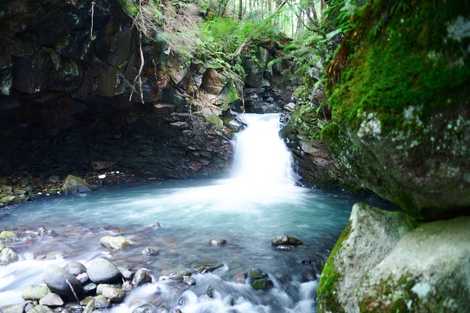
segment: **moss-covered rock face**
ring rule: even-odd
[[[417,225],[402,213],[388,212],[361,204],[356,204],[353,209],[349,225],[333,250],[322,273],[318,290],[318,312],[378,313],[399,313],[464,312],[470,305],[470,269],[468,265],[470,258],[470,217],[465,217]]]
[[[341,167],[366,187],[397,204],[413,216],[422,219],[429,219],[469,213],[470,207],[470,95],[470,36],[467,30],[470,24],[470,3],[463,1],[386,1],[376,0],[368,3],[357,12],[353,22],[353,29],[346,38],[328,69],[329,81],[327,92],[329,103],[332,109],[332,119],[322,131],[322,140],[327,143]]]

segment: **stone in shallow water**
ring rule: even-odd
[[[44,280],[49,289],[53,292],[69,300],[76,300],[80,298],[83,293],[83,290],[80,282],[72,275],[68,273],[60,267],[56,266],[51,266],[46,273],[44,277]]]
[[[194,268],[197,272],[202,273],[207,273],[212,272],[224,266],[223,264],[214,262],[215,263],[206,262],[208,263],[205,263],[197,264]]]
[[[40,299],[39,304],[51,307],[56,307],[61,306],[65,303],[64,302],[60,296],[54,293],[48,293],[48,294]]]
[[[27,287],[23,290],[22,295],[23,299],[28,300],[39,300],[45,296],[50,293],[49,288],[45,285],[32,285]]]
[[[102,258],[97,258],[90,261],[87,265],[87,273],[91,281],[95,283],[110,283],[117,282],[121,279],[121,274],[117,267],[112,263],[106,259]]]
[[[125,248],[129,246],[131,243],[128,239],[123,236],[105,236],[100,239],[100,244],[106,248],[110,249],[111,250],[120,250]]]
[[[280,236],[275,237],[272,241],[272,246],[276,247],[277,246],[298,246],[303,244],[303,242],[297,238],[292,236],[286,235],[285,234]]]
[[[78,275],[86,272],[86,268],[82,263],[78,262],[70,262],[65,265],[64,270],[72,275],[76,276]]]
[[[12,239],[17,237],[15,236],[17,236],[15,232],[11,231],[3,231],[1,232],[0,233],[0,239],[3,240],[7,240]]]
[[[5,248],[1,250],[0,255],[0,265],[7,265],[14,262],[18,261],[18,256],[14,250],[10,248]]]
[[[143,249],[142,254],[148,256],[157,256],[159,254],[160,250],[157,248],[149,247],[147,247]]]
[[[125,292],[119,286],[115,285],[104,284],[100,284],[99,286],[98,284],[96,291],[98,295],[101,295],[108,299],[112,302],[120,302],[124,299],[125,295]]]
[[[148,283],[151,283],[152,281],[152,274],[150,270],[142,268],[142,269],[137,270],[132,280],[132,285],[135,287]]]
[[[211,246],[220,247],[226,245],[227,241],[224,239],[213,239],[209,241],[209,245]]]
[[[248,274],[251,287],[256,290],[267,290],[272,288],[273,287],[273,283],[267,274],[262,271],[258,269],[254,269],[256,270],[253,270]]]

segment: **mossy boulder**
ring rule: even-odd
[[[468,214],[470,209],[470,116],[470,56],[468,48],[470,37],[464,30],[470,25],[470,3],[463,1],[399,1],[393,2],[378,0],[368,2],[357,10],[352,19],[352,28],[339,48],[327,71],[329,81],[326,90],[329,105],[332,111],[332,118],[321,131],[321,138],[329,147],[334,157],[344,172],[353,177],[363,186],[400,206],[410,215],[425,220]]]
[[[419,313],[438,312],[461,312],[470,306],[470,273],[467,268],[470,257],[470,217],[463,217],[418,225],[401,212],[392,212],[370,207],[364,204],[356,204],[353,208],[349,225],[333,250],[322,272],[317,292],[318,312],[378,313],[415,312]]]

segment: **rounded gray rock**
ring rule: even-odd
[[[80,298],[83,292],[81,284],[74,276],[68,273],[63,269],[57,266],[51,266],[46,273],[44,277],[44,280],[48,288],[53,292],[59,295],[65,299],[76,300],[76,298]]]
[[[111,283],[119,281],[121,278],[121,274],[119,270],[113,263],[106,259],[102,258],[97,258],[90,261],[87,265],[87,272],[90,280],[95,283]]]
[[[86,272],[86,268],[82,263],[73,261],[66,264],[66,265],[64,268],[65,271],[72,275],[76,276],[78,275]]]

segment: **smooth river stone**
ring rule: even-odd
[[[87,272],[90,280],[93,282],[98,284],[103,283],[109,283],[118,282],[121,278],[121,274],[117,267],[112,263],[106,259],[102,258],[97,258],[90,261],[87,265]]]
[[[0,265],[7,265],[14,262],[18,261],[18,256],[14,250],[10,248],[5,248],[1,250],[0,255]]]
[[[51,307],[56,307],[64,305],[64,302],[60,296],[54,293],[48,293],[47,295],[40,299],[39,304]]]
[[[50,293],[49,288],[45,285],[32,285],[25,288],[22,293],[22,296],[24,300],[39,300],[44,297],[49,293]]]
[[[64,270],[72,275],[76,276],[78,275],[86,272],[86,268],[82,263],[78,262],[70,262],[65,265]]]
[[[100,239],[100,244],[106,248],[112,250],[120,250],[125,248],[129,246],[131,243],[128,239],[122,236],[105,236]]]
[[[57,266],[51,266],[46,273],[44,277],[44,281],[51,291],[58,294],[66,299],[75,300],[81,296],[83,292],[81,284],[75,277],[67,272],[63,269]]]

